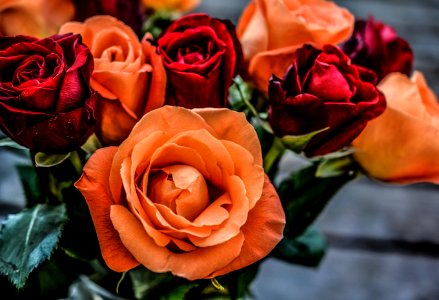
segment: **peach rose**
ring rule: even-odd
[[[370,176],[385,181],[404,183],[427,182],[439,183],[439,105],[436,97],[427,85],[423,75],[419,72],[415,72],[410,79],[401,73],[391,73],[377,86],[384,94],[387,100],[388,107],[382,115],[368,124],[366,128],[353,143],[356,149],[355,158]]]
[[[18,35],[28,35],[43,38],[55,34],[61,25],[74,17],[74,6],[70,1],[60,0],[0,0],[0,35],[5,35],[9,36]]]
[[[326,44],[337,44],[348,38],[352,34],[354,23],[354,17],[349,11],[331,2],[323,0],[253,0],[245,9],[238,23],[237,33],[242,45],[245,60],[248,64],[248,73],[258,89],[267,93],[269,77],[273,74],[281,77],[293,61],[293,53],[304,44],[311,44],[318,48]]]
[[[134,125],[145,113],[163,105],[166,86],[166,74],[160,57],[156,53],[156,49],[146,40],[151,37],[147,34],[141,43],[130,27],[110,16],[96,16],[88,19],[83,23],[73,22],[67,23],[62,26],[60,33],[72,32],[81,34],[84,42],[90,49],[94,57],[95,67],[91,79],[91,87],[102,96],[99,103],[100,116],[96,132],[100,140],[107,145],[118,145],[126,138]]]
[[[159,10],[165,10],[174,11],[185,12],[193,9],[198,6],[201,0],[143,0],[143,6],[148,9]]]
[[[164,106],[145,115],[137,124],[127,139],[118,147],[109,147],[98,150],[85,165],[83,175],[75,184],[87,201],[95,226],[104,260],[112,270],[120,272],[129,270],[140,264],[155,272],[169,272],[192,280],[217,276],[242,268],[257,261],[268,254],[282,238],[285,221],[285,217],[278,195],[263,171],[261,149],[255,130],[247,121],[244,114],[225,109],[210,108],[190,110],[180,107]]]

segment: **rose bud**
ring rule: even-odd
[[[381,81],[378,87],[384,94],[388,103],[388,107],[382,115],[369,123],[361,134],[354,140],[353,145],[355,149],[354,156],[369,176],[381,180],[396,183],[405,183],[430,182],[439,184],[439,106],[437,97],[428,86],[421,72],[415,72],[410,79],[402,73],[391,73]]]
[[[181,106],[188,108],[205,107],[223,107],[227,105],[228,90],[242,60],[242,54],[239,42],[235,35],[233,26],[230,22],[218,20],[204,14],[192,14],[176,20],[164,31],[158,41],[158,52],[162,56],[167,75],[166,104]]]
[[[90,76],[93,70],[93,58],[88,48],[83,44],[79,35],[66,34],[52,36],[41,40],[33,37],[24,36],[6,37],[0,38],[0,100],[0,129],[12,139],[33,151],[39,151],[47,153],[61,153],[73,150],[81,146],[92,132],[95,121],[94,112],[97,98],[91,93],[89,85]]]
[[[343,51],[349,56],[354,64],[360,65],[373,70],[377,73],[379,81],[388,74],[392,72],[400,72],[409,75],[412,70],[413,62],[413,53],[409,44],[403,39],[397,36],[396,31],[391,27],[380,22],[375,22],[373,18],[369,17],[368,21],[362,20],[357,20],[354,28],[354,32],[350,39],[341,46]]]
[[[317,47],[321,47],[326,44],[331,44],[335,45],[349,38],[352,32],[354,24],[354,17],[347,9],[340,7],[332,1],[320,0],[251,0],[243,12],[237,25],[237,33],[243,48],[245,62],[248,66],[248,74],[258,89],[266,93],[268,89],[268,81],[271,75],[282,76],[293,62],[293,53],[305,44],[311,44]]]
[[[126,138],[137,121],[147,112],[163,105],[165,100],[166,75],[161,58],[156,52],[156,48],[149,43],[146,39],[148,35],[141,42],[130,27],[110,16],[96,16],[88,19],[83,23],[73,22],[67,23],[60,29],[61,33],[71,32],[80,34],[84,36],[84,43],[90,48],[94,58],[95,67],[91,77],[91,88],[99,93],[98,107],[100,112],[96,129],[96,133],[103,145],[118,145]]]
[[[181,107],[165,106],[149,112],[135,126],[127,139],[118,147],[101,148],[91,156],[84,168],[82,176],[75,184],[87,201],[97,234],[103,258],[110,269],[119,272],[127,271],[141,264],[153,272],[168,272],[192,280],[219,276],[252,264],[269,254],[283,236],[285,217],[279,197],[263,170],[261,148],[255,129],[247,121],[244,114],[226,109],[203,108],[191,111]]]
[[[88,18],[97,15],[110,15],[122,21],[133,29],[136,34],[140,35],[142,30],[143,20],[142,6],[140,0],[69,0],[74,3],[75,9],[75,20],[83,22]]]
[[[337,47],[330,45],[325,45],[321,51],[309,45],[305,45],[294,54],[294,62],[282,79],[273,76],[269,84],[269,121],[276,135],[282,137],[288,135],[303,135],[327,128],[313,137],[305,147],[304,151],[307,156],[323,155],[340,149],[349,145],[354,138],[363,130],[368,121],[380,115],[384,110],[386,105],[384,97],[375,87],[376,76],[372,71],[350,64],[349,58]]]

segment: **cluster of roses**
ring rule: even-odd
[[[437,173],[428,158],[437,149],[431,136],[436,134],[431,125],[439,111],[434,96],[419,73],[410,80],[400,73],[394,73],[382,81],[389,72],[411,72],[412,54],[409,46],[389,27],[373,21],[357,21],[353,35],[354,18],[348,11],[326,1],[253,0],[245,9],[236,32],[231,23],[200,14],[193,14],[177,19],[154,41],[148,32],[140,41],[133,29],[114,17],[94,16],[81,23],[71,22],[63,24],[56,35],[40,39],[28,36],[10,36],[0,38],[0,127],[6,135],[35,152],[62,153],[78,149],[93,132],[105,147],[96,151],[84,168],[83,175],[76,185],[87,201],[96,229],[103,257],[110,269],[121,272],[129,270],[140,264],[155,272],[167,272],[191,279],[214,277],[244,267],[267,255],[282,238],[285,218],[278,196],[263,169],[261,147],[256,133],[243,114],[227,109],[228,89],[237,73],[253,82],[260,91],[268,94],[268,120],[276,136],[295,136],[318,132],[303,149],[307,156],[323,155],[353,144],[358,148],[356,156],[361,165],[377,178],[393,180],[434,179]],[[401,137],[412,132],[424,132],[415,142]],[[412,165],[401,164],[409,152],[414,156]],[[385,115],[367,124],[386,110]],[[340,48],[334,46],[348,39]]]

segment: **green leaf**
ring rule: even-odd
[[[58,242],[63,226],[67,219],[65,205],[49,206],[45,204],[41,204],[14,215],[10,215],[4,223],[0,233],[0,273],[4,274],[18,288],[22,288],[25,284],[26,280],[30,273],[35,268],[42,262],[49,258]]]
[[[234,83],[229,90],[229,102],[233,110],[241,111],[248,110],[259,125],[270,134],[273,134],[273,131],[270,125],[266,120],[262,119],[261,115],[267,115],[264,113],[259,113],[257,109],[252,105],[251,101],[253,93],[253,89],[239,76],[236,76],[233,81]]]
[[[47,153],[37,152],[35,156],[35,163],[37,167],[52,167],[60,164],[68,158],[70,157],[71,153],[63,154],[45,154]]]
[[[307,227],[311,224],[323,209],[335,193],[344,185],[349,181],[355,178],[356,174],[355,170],[348,170],[344,173],[337,176],[322,178],[316,176],[317,165],[315,164],[302,169],[292,174],[281,183],[277,189],[279,195],[286,214],[287,226],[285,229],[285,236],[292,238],[302,234]]]
[[[154,293],[154,290],[159,289],[162,287],[164,288],[168,284],[174,279],[172,275],[168,273],[155,273],[148,270],[142,267],[139,267],[128,272],[131,279],[133,285],[134,295],[136,299],[144,299]]]
[[[29,149],[17,143],[8,137],[2,137],[4,138],[0,138],[0,147],[8,147],[21,150],[27,150]]]
[[[142,37],[146,33],[150,33],[155,41],[163,30],[169,26],[172,21],[179,17],[179,14],[177,13],[165,10],[159,10],[150,15],[149,15],[146,21],[143,26],[142,30],[143,32]]]
[[[264,129],[261,126],[254,118],[252,120],[251,118],[251,123],[253,126],[258,136],[261,145],[263,157],[267,154],[271,147],[273,143],[275,137]]]
[[[89,154],[93,154],[97,149],[102,148],[102,144],[101,143],[97,137],[96,134],[92,134],[87,140],[81,148],[83,150],[87,153]]]
[[[310,226],[302,235],[294,239],[286,237],[277,245],[273,252],[274,257],[281,259],[290,263],[313,267],[318,266],[325,253],[326,247],[326,241],[323,235],[316,229]]]
[[[263,158],[263,164],[265,172],[268,174],[271,179],[273,178],[277,171],[278,164],[284,153],[286,149],[280,139],[276,138],[275,137],[270,148]]]
[[[327,159],[320,162],[316,171],[316,177],[325,178],[331,177],[340,176],[353,169],[355,162],[352,156],[344,156],[339,158]]]
[[[303,135],[295,135],[297,136],[289,135],[285,136],[281,138],[282,141],[286,148],[287,148],[297,153],[300,153],[313,137],[320,133],[329,129],[329,127],[327,127],[322,129]]]
[[[250,293],[250,285],[255,278],[258,272],[259,268],[260,262],[258,262],[239,270],[235,271],[220,278],[222,285],[226,287],[229,292],[231,299],[247,299]]]
[[[193,288],[197,287],[199,285],[196,283],[185,283],[187,284],[182,284],[173,289],[166,293],[160,296],[160,300],[178,300],[185,299],[186,294]]]
[[[243,111],[247,106],[245,100],[249,101],[252,97],[253,92],[253,88],[248,84],[239,76],[237,76],[234,80],[234,84],[231,85],[229,91],[229,95],[228,100],[230,105],[233,110],[239,111]]]

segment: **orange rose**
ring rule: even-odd
[[[60,0],[0,0],[0,35],[6,35],[10,36],[17,35],[29,35],[43,38],[55,34],[62,24],[72,19],[74,15],[74,6],[70,1]]]
[[[146,114],[137,124],[127,139],[118,147],[109,147],[98,150],[87,162],[82,176],[75,185],[85,197],[94,222],[104,260],[112,270],[120,272],[129,270],[140,264],[155,272],[169,272],[191,280],[218,276],[249,265],[267,255],[282,238],[285,216],[276,191],[265,175],[262,166],[261,148],[255,130],[246,120],[244,114],[225,109],[203,109],[189,110],[179,107],[165,106]]]
[[[242,45],[245,59],[248,64],[248,72],[258,89],[267,93],[269,77],[273,74],[281,77],[293,61],[293,53],[304,44],[312,44],[318,48],[326,44],[337,44],[348,38],[352,34],[354,23],[354,17],[349,11],[331,2],[323,0],[253,0],[246,8],[240,18],[237,29],[237,33]]]
[[[377,86],[384,94],[387,100],[388,107],[382,115],[368,124],[366,128],[354,142],[353,144],[356,149],[355,157],[362,167],[372,176],[380,180],[403,183],[411,183],[425,181],[439,184],[439,105],[436,97],[427,85],[423,75],[419,72],[415,72],[410,79],[401,73],[391,73]]]
[[[191,10],[198,6],[201,0],[143,0],[143,6],[146,8],[156,10],[163,10],[176,11],[183,12]]]
[[[95,67],[91,79],[91,87],[102,96],[99,106],[101,116],[98,121],[97,134],[101,141],[107,145],[118,145],[126,138],[134,125],[145,113],[163,105],[166,85],[166,74],[160,57],[156,53],[156,49],[146,40],[151,36],[147,35],[140,43],[132,29],[111,16],[96,16],[86,20],[84,23],[72,22],[64,24],[60,30],[60,33],[72,32],[82,34],[83,42],[90,48],[94,58]]]

